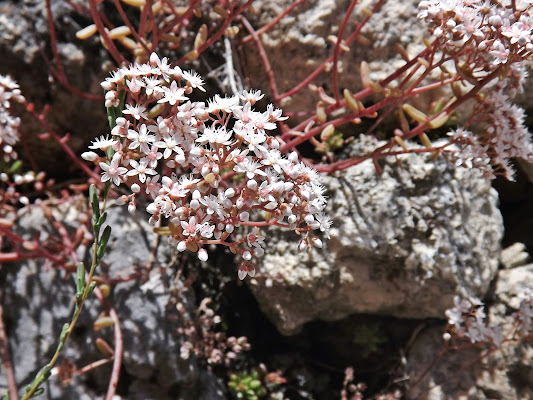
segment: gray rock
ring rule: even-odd
[[[327,39],[331,34],[336,37],[350,1],[320,0],[312,0],[304,3],[260,37],[271,63],[272,70],[277,82],[280,93],[286,92],[301,82],[327,59],[333,52],[333,46]],[[368,62],[372,79],[376,80],[384,78],[404,64],[394,47],[397,42],[402,43],[410,54],[415,55],[423,48],[423,39],[426,28],[416,19],[418,0],[399,1],[387,1],[365,27],[362,33],[370,42],[370,46],[354,43],[350,52],[341,54],[338,65],[340,89],[348,88],[354,92],[362,88],[360,78],[359,67],[362,60]],[[252,44],[248,44],[246,55],[247,66],[254,86],[266,91],[270,88],[263,66]],[[289,112],[314,110],[318,99],[316,94],[311,95],[307,88],[290,97],[283,100],[282,105],[285,112]],[[278,15],[287,7],[287,3],[281,0],[271,1],[259,0],[253,4],[258,13],[258,20],[254,24],[259,27],[265,25]],[[372,9],[375,2],[363,1],[355,8],[345,33],[345,38],[352,32],[353,23],[364,19],[363,8]],[[323,72],[314,79],[313,84],[331,89],[331,74]]]
[[[526,250],[526,245],[522,243],[517,242],[506,248],[502,250],[500,260],[504,268],[508,269],[523,265],[529,257],[529,255]]]
[[[533,350],[528,341],[520,337],[520,333],[513,336],[518,339],[505,342],[502,347],[487,353],[487,349],[483,352],[475,346],[463,348],[457,351],[449,351],[435,363],[434,368],[428,368],[436,358],[444,343],[442,338],[445,328],[445,323],[427,329],[417,337],[407,355],[406,372],[410,379],[409,389],[406,398],[411,399],[422,398],[432,400],[470,399],[475,400],[502,399],[508,400],[533,399]],[[525,292],[533,290],[533,264],[508,270],[499,271],[498,278],[488,315],[489,326],[502,328],[504,333],[516,331],[515,321],[512,314],[516,311]]]
[[[70,132],[69,146],[76,152],[84,151],[93,138],[109,131],[103,101],[88,100],[72,93],[54,78],[42,55],[50,61],[52,68],[56,68],[50,48],[50,37],[45,2],[38,0],[26,0],[21,2],[0,1],[0,65],[0,74],[10,74],[20,85],[23,94],[29,102],[34,102],[39,112],[46,104],[51,107],[46,119],[60,137]],[[99,83],[106,77],[111,66],[107,53],[96,37],[83,41],[76,38],[75,33],[80,29],[91,23],[89,18],[81,15],[71,6],[64,2],[51,2],[55,28],[57,33],[57,47],[61,64],[69,84],[80,91],[104,96]],[[37,134],[43,132],[43,127],[39,124],[26,112],[16,109],[23,121],[21,128],[33,158],[42,169],[51,174],[65,176],[70,171],[75,170],[74,164],[65,165],[65,152],[52,140],[39,140]],[[85,6],[83,2],[73,1]]]
[[[165,268],[173,251],[163,240],[155,256],[155,264],[148,281],[143,284],[135,280],[116,284],[109,298],[120,318],[124,345],[121,384],[128,383],[128,398],[170,399],[169,391],[174,387],[184,386],[199,391],[198,397],[182,396],[184,400],[218,398],[211,396],[218,384],[214,376],[201,372],[195,359],[183,360],[179,357],[181,340],[175,333],[179,320],[175,307],[168,307],[174,276],[171,267]],[[20,388],[31,382],[35,374],[52,356],[63,324],[70,320],[73,310],[75,283],[71,275],[55,268],[43,269],[41,261],[28,260],[2,269],[3,305],[17,383]],[[126,276],[134,272],[134,266],[144,266],[150,257],[155,236],[143,211],[130,216],[124,207],[108,209],[108,221],[112,226],[112,237],[98,274],[109,273],[111,277]],[[113,345],[113,328],[106,328],[94,333],[93,323],[103,310],[101,303],[93,298],[86,303],[73,333],[59,358],[68,358],[80,368],[102,357],[94,345],[95,339],[100,336]],[[54,399],[100,398],[107,388],[111,367],[107,365],[82,376],[77,376],[69,386],[63,388],[53,376],[46,388]],[[18,232],[28,238],[40,231],[42,240],[56,236],[39,207],[33,207],[30,211],[20,216],[17,225]],[[63,222],[69,230],[79,225],[79,218],[84,212],[86,199],[76,198],[69,203],[51,207],[54,217]],[[194,297],[185,291],[186,300],[181,302],[196,309]],[[142,397],[135,397],[131,387],[144,388]],[[3,374],[0,378],[0,388],[7,386]],[[149,383],[156,384],[157,390],[150,394]],[[85,249],[80,249],[81,256]]]
[[[497,207],[497,194],[477,171],[457,168],[442,159],[432,162],[422,155],[401,156],[403,168],[399,168],[393,159],[383,162],[383,175],[377,174],[372,163],[367,161],[339,173],[334,177],[324,177],[329,196],[327,212],[333,221],[330,239],[321,250],[299,253],[295,236],[275,231],[270,234],[265,255],[257,263],[258,274],[250,286],[262,309],[284,334],[296,333],[303,324],[314,319],[335,320],[353,313],[370,313],[409,318],[443,317],[443,312],[452,305],[454,295],[459,294],[482,298],[496,273],[503,228],[501,216]],[[362,139],[354,153],[364,154],[372,147],[371,139]]]

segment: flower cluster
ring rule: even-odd
[[[208,255],[204,245],[219,244],[227,246],[245,260],[239,269],[239,278],[255,274],[254,268],[248,261],[263,254],[265,245],[262,228],[273,225],[288,228],[303,236],[299,246],[302,251],[312,244],[321,248],[322,241],[312,234],[312,230],[321,230],[327,238],[330,222],[323,212],[326,204],[325,191],[317,172],[300,161],[295,152],[286,157],[279,152],[280,142],[266,133],[276,128],[276,123],[287,118],[270,104],[265,112],[257,112],[251,107],[264,96],[258,91],[243,92],[241,96],[223,97],[216,95],[209,102],[193,102],[188,98],[196,89],[203,90],[203,81],[197,74],[172,67],[165,57],[161,60],[155,53],[150,56],[150,63],[120,69],[103,83],[107,107],[119,107],[125,95],[127,100],[121,116],[116,119],[111,138],[103,137],[94,141],[90,148],[106,151],[110,146],[114,153],[110,159],[91,151],[81,155],[87,160],[97,163],[103,171],[102,181],[112,181],[116,186],[127,183],[133,193],[118,200],[123,203],[129,202],[130,210],[135,209],[135,196],[143,190],[153,201],[147,207],[153,224],[164,218],[168,220],[168,233],[179,251],[189,250],[197,253],[200,260],[207,261]]]
[[[500,347],[504,341],[516,339],[516,334],[525,337],[533,334],[533,297],[531,293],[523,293],[519,308],[513,315],[515,323],[509,332],[504,332],[502,326],[491,326],[487,325],[486,315],[483,304],[479,301],[475,299],[466,300],[462,299],[457,296],[454,299],[455,306],[445,312],[451,332],[458,338],[463,339],[467,339],[474,343],[478,342],[491,344]],[[452,336],[447,332],[444,337],[449,340]]]
[[[525,52],[533,51],[532,37],[531,32],[533,21],[531,13],[531,0],[498,0],[494,1],[476,0],[424,0],[419,3],[419,18],[428,20],[431,24],[431,33],[440,39],[449,52],[462,52],[466,47],[470,47],[475,55],[470,61],[477,63],[476,67],[490,70],[501,64],[511,63],[518,59],[523,59]]]
[[[515,157],[533,161],[533,145],[528,129],[524,126],[525,118],[524,109],[510,103],[509,98],[500,90],[489,94],[483,102],[476,105],[475,114],[480,114],[479,122],[484,127],[481,135],[476,136],[471,132],[461,128],[453,130],[449,134],[456,143],[461,147],[461,151],[453,154],[457,165],[479,168],[488,177],[493,177],[495,173],[503,174],[508,180],[513,180],[514,171],[511,166],[510,159]]]
[[[455,143],[459,145],[459,152],[452,155],[458,165],[480,168],[487,177],[493,177],[497,174],[502,174],[512,181],[514,172],[510,162],[510,158],[517,157],[529,160],[533,160],[533,146],[529,132],[524,125],[524,112],[521,108],[511,104],[507,91],[513,96],[516,91],[521,91],[527,74],[524,64],[533,53],[532,33],[533,18],[530,0],[497,0],[488,2],[484,0],[424,0],[419,3],[419,18],[430,21],[430,33],[435,36],[437,46],[442,53],[442,60],[454,64],[455,72],[448,74],[459,84],[454,87],[454,95],[458,97],[462,96],[460,87],[478,88],[489,85],[491,89],[486,95],[479,93],[472,120],[467,123],[476,127],[477,135],[462,127],[449,133]]]
[[[212,299],[208,297],[202,300],[197,310],[198,316],[197,321],[187,320],[183,328],[178,329],[178,333],[184,335],[186,339],[181,346],[180,351],[180,358],[187,359],[193,355],[201,360],[205,360],[208,365],[218,365],[223,364],[227,366],[236,359],[238,354],[251,348],[247,338],[243,336],[238,338],[233,336],[227,337],[225,333],[216,330],[222,321],[220,316],[216,315],[214,311],[210,306]],[[178,303],[177,308],[181,315],[185,315],[184,307],[182,303]]]
[[[20,118],[13,115],[10,109],[12,100],[22,104],[25,100],[21,93],[19,86],[13,79],[8,76],[0,75],[0,146],[4,160],[7,162],[11,159],[16,159],[17,155],[13,147],[19,141],[19,134]]]

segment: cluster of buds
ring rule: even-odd
[[[209,102],[193,102],[188,99],[195,89],[203,90],[203,81],[197,74],[169,65],[166,58],[161,59],[154,53],[147,64],[121,68],[103,82],[107,107],[120,107],[125,97],[126,101],[120,117],[116,118],[111,139],[103,137],[92,143],[91,149],[106,151],[106,157],[93,152],[85,152],[82,157],[99,165],[103,172],[102,181],[112,181],[116,186],[126,182],[132,193],[119,199],[124,205],[128,201],[130,210],[134,210],[138,193],[144,192],[153,200],[147,207],[152,225],[164,218],[169,222],[165,230],[180,251],[189,250],[196,253],[202,262],[209,257],[204,245],[224,245],[244,259],[239,270],[239,278],[254,274],[255,270],[249,260],[264,253],[263,227],[276,226],[290,229],[302,236],[299,249],[304,250],[313,245],[321,248],[322,242],[312,231],[321,230],[327,238],[331,223],[323,211],[326,205],[325,190],[320,181],[318,173],[299,160],[296,152],[284,157],[279,150],[280,142],[266,133],[277,128],[276,122],[284,120],[282,111],[269,105],[265,112],[257,112],[251,107],[264,96],[258,91],[243,92],[241,96],[223,97],[216,95]]]
[[[451,154],[456,164],[471,168],[475,167],[482,171],[487,178],[493,178],[495,174],[501,174],[510,180],[514,180],[514,170],[509,162],[513,158],[520,158],[533,162],[533,144],[528,130],[525,125],[525,114],[523,109],[511,103],[508,96],[504,94],[502,89],[491,93],[481,102],[475,105],[474,114],[478,116],[474,120],[478,128],[482,127],[482,134],[477,136],[463,128],[458,128],[448,133],[461,150]]]
[[[486,315],[483,304],[479,301],[475,299],[462,299],[457,296],[454,299],[455,306],[444,313],[448,319],[449,329],[444,335],[445,340],[449,340],[453,337],[460,339],[467,339],[474,343],[488,343],[497,347],[501,347],[502,343],[509,340],[516,340],[517,335],[521,337],[529,337],[533,332],[533,297],[531,293],[524,293],[518,309],[512,316],[515,322],[510,332],[504,332],[502,325],[492,326],[487,325]]]
[[[516,91],[521,91],[527,74],[525,63],[533,53],[532,32],[533,25],[532,0],[497,0],[488,2],[484,0],[461,1],[453,0],[424,0],[419,3],[419,18],[426,20],[430,23],[430,33],[436,37],[436,43],[441,55],[442,74],[453,81],[452,86],[454,97],[461,100],[465,88],[475,89],[490,84],[491,90],[487,96],[478,92],[472,118],[466,125],[473,125],[478,134],[474,135],[466,126],[450,132],[453,142],[459,146],[459,151],[451,155],[457,165],[480,168],[486,177],[493,177],[499,173],[512,181],[514,172],[509,159],[517,157],[533,161],[533,147],[529,132],[524,125],[524,111],[519,107],[512,105],[506,91],[513,95]]]
[[[13,115],[10,109],[12,100],[22,104],[25,100],[21,93],[19,86],[13,79],[8,76],[0,75],[0,147],[3,158],[5,162],[9,162],[10,159],[16,159],[17,155],[13,147],[19,140],[19,134],[20,118]]]
[[[246,337],[227,337],[225,333],[220,331],[218,327],[222,321],[220,316],[209,306],[212,302],[212,298],[204,298],[200,304],[197,311],[198,315],[197,320],[189,320],[185,322],[185,326],[179,329],[178,333],[185,336],[185,340],[181,346],[180,351],[180,358],[187,359],[192,355],[201,360],[205,360],[208,365],[224,365],[228,366],[236,359],[238,354],[251,348]],[[182,315],[186,315],[183,303],[178,303],[177,308]]]
[[[428,21],[432,24],[431,33],[438,38],[450,53],[458,52],[462,53],[465,49],[469,49],[472,56],[469,63],[475,63],[477,69],[488,71],[501,64],[512,64],[515,60],[524,58],[524,52],[531,52],[533,48],[531,31],[533,21],[531,13],[531,0],[497,0],[488,2],[484,0],[461,1],[451,0],[444,1],[438,0],[424,0],[419,3],[419,17]]]

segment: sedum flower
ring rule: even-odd
[[[100,168],[104,171],[102,176],[101,181],[104,182],[111,180],[116,186],[120,185],[122,181],[122,177],[128,172],[127,168],[119,166],[120,158],[121,160],[119,153],[116,153],[113,158],[110,164],[107,164],[103,162],[99,163]]]

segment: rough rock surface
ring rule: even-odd
[[[36,104],[36,109],[40,111],[45,104],[50,106],[47,120],[60,136],[70,133],[69,145],[77,152],[84,150],[93,138],[108,131],[107,121],[103,101],[94,101],[79,97],[54,80],[43,56],[56,68],[50,46],[50,37],[45,2],[38,0],[26,0],[21,2],[0,1],[0,74],[9,74],[20,84],[22,92],[27,100]],[[70,85],[80,91],[97,95],[102,95],[100,83],[107,74],[110,67],[109,58],[96,37],[83,41],[76,38],[75,33],[90,23],[89,18],[81,15],[65,2],[51,2],[54,22],[57,33],[57,47],[62,67]],[[33,157],[42,169],[54,175],[67,176],[71,168],[65,164],[50,161],[65,159],[64,151],[52,140],[40,140],[36,136],[44,130],[28,113],[20,110],[19,114],[23,121],[21,128]]]
[[[174,279],[172,268],[163,268],[170,259],[168,246],[161,245],[156,256],[155,268],[147,282],[141,285],[136,280],[116,284],[109,300],[119,314],[124,344],[122,371],[117,398],[138,399],[165,399],[176,398],[172,388],[188,387],[187,393],[180,393],[181,399],[222,399],[216,378],[200,369],[194,359],[184,360],[179,357],[181,340],[175,333],[177,320],[175,307],[168,308],[169,291]],[[3,288],[3,306],[17,382],[20,388],[29,383],[37,371],[53,355],[62,325],[72,316],[75,282],[57,269],[44,270],[40,261],[29,260],[3,269],[0,278]],[[102,265],[113,277],[131,274],[135,265],[147,264],[151,251],[154,235],[143,212],[130,217],[124,207],[109,209],[108,223],[112,225],[112,236]],[[68,358],[80,368],[102,357],[94,345],[96,337],[102,337],[110,344],[114,343],[112,328],[106,328],[94,333],[93,322],[104,309],[96,299],[91,299],[86,304],[74,331],[60,358]],[[48,388],[52,399],[99,399],[106,391],[111,369],[109,365],[77,378],[70,385],[63,387],[52,377]],[[40,230],[43,241],[53,230],[38,207],[20,218],[18,225],[21,232],[30,237]],[[84,201],[53,209],[54,216],[68,227],[77,226],[80,213],[78,207],[84,208]],[[195,299],[191,297],[184,302],[194,308]],[[0,387],[6,387],[5,377],[0,374]]]
[[[422,398],[432,400],[473,399],[477,400],[496,399],[516,400],[533,398],[533,348],[526,340],[508,341],[499,349],[493,352],[487,357],[479,358],[482,354],[479,349],[472,347],[453,352],[447,352],[417,385],[412,384],[406,399]],[[533,290],[533,264],[499,271],[494,293],[491,298],[491,304],[488,315],[491,326],[501,326],[506,333],[512,331],[514,322],[512,313],[517,310],[525,292]],[[407,356],[407,372],[412,383],[417,382],[425,370],[435,358],[443,345],[442,335],[445,328],[443,323],[423,331],[415,341]]]
[[[353,313],[370,313],[409,318],[443,317],[443,312],[452,305],[455,293],[482,298],[496,273],[503,228],[501,216],[497,207],[497,194],[477,171],[457,168],[442,159],[432,162],[424,155],[401,156],[403,168],[399,168],[392,158],[383,163],[383,175],[378,175],[369,160],[323,180],[329,193],[327,212],[333,221],[330,239],[323,249],[302,253],[297,252],[297,239],[281,232],[270,233],[265,255],[258,262],[258,274],[251,287],[262,309],[284,334],[296,333],[303,324],[314,319],[335,320]],[[353,149],[354,154],[364,154],[373,147],[371,140],[362,138],[358,148]]]
[[[331,55],[334,47],[327,38],[331,35],[337,36],[343,18],[351,1],[316,0],[306,2],[284,18],[261,37],[281,94],[302,81]],[[394,49],[395,43],[402,43],[413,56],[421,49],[425,28],[416,19],[418,0],[399,1],[387,1],[366,26],[363,30],[363,35],[370,40],[371,46],[355,43],[350,53],[342,53],[339,64],[340,87],[356,91],[361,88],[359,69],[360,61],[368,61],[372,79],[378,80],[384,78],[404,63]],[[261,61],[254,50],[253,44],[248,44],[246,58],[249,75],[253,77],[252,84],[268,92],[269,86]],[[314,110],[319,97],[311,94],[307,88],[289,98],[285,99],[282,105],[285,112]],[[285,1],[258,1],[253,3],[259,14],[255,26],[264,26],[288,7]],[[362,1],[355,9],[346,32],[345,37],[352,32],[352,23],[364,19],[363,8],[371,9],[376,2]],[[317,85],[331,90],[331,73],[323,72],[313,81]]]

